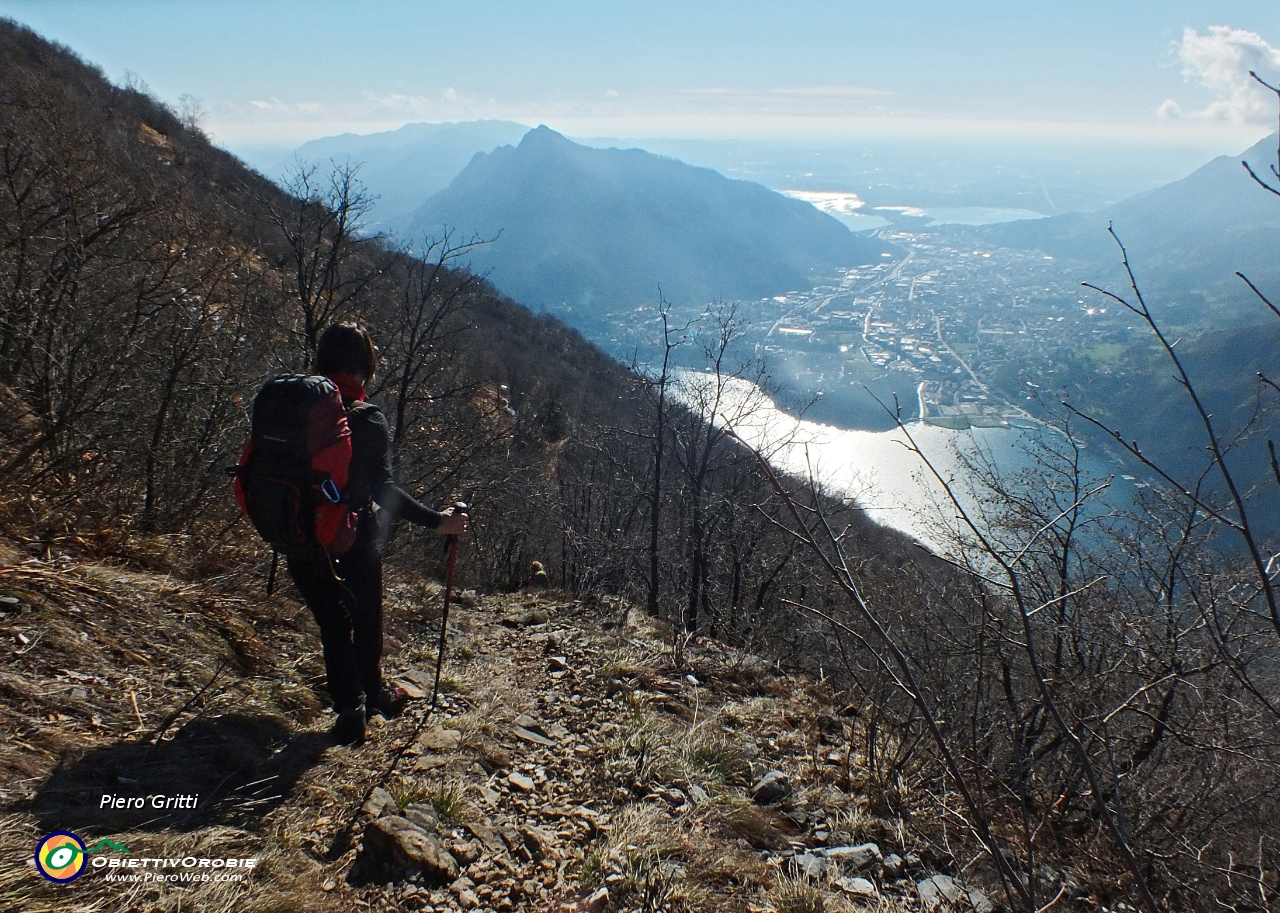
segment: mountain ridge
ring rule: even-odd
[[[1261,176],[1269,175],[1266,163],[1275,161],[1279,135],[1272,133],[1239,155],[1217,157],[1182,179],[1136,195],[1093,213],[1072,213],[1041,219],[1004,223],[971,230],[972,234],[990,243],[1013,247],[1040,249],[1053,256],[1091,264],[1107,282],[1124,281],[1118,247],[1106,231],[1109,224],[1124,243],[1139,281],[1154,291],[1171,292],[1187,303],[1205,304],[1224,297],[1239,304],[1250,294],[1234,275],[1239,270],[1258,282],[1280,281],[1280,270],[1273,252],[1280,246],[1280,211],[1274,196],[1256,185],[1240,163],[1247,160]],[[1213,311],[1214,318],[1225,316],[1220,310]]]
[[[676,303],[699,309],[713,298],[760,298],[810,284],[814,275],[881,256],[885,243],[858,236],[809,204],[783,196],[754,183],[727,178],[714,171],[636,149],[600,150],[578,145],[542,125],[526,134],[518,147],[502,147],[476,157],[450,185],[419,207],[409,225],[417,232],[433,233],[448,225],[464,236],[475,234],[494,241],[474,252],[473,264],[507,293],[533,306],[564,314],[581,329],[603,329],[608,317],[658,303],[659,291]]]
[[[288,175],[300,163],[348,162],[359,167],[359,178],[377,201],[371,224],[382,229],[400,225],[425,199],[446,186],[468,164],[475,154],[517,141],[529,130],[528,126],[505,120],[480,120],[462,122],[410,123],[394,131],[366,135],[346,133],[306,142],[278,164],[276,170],[282,175]]]

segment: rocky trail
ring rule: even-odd
[[[434,715],[429,710],[441,594],[435,584],[401,583],[389,588],[387,672],[419,698],[393,721],[375,717],[363,746],[336,746],[328,735],[318,640],[306,611],[290,598],[264,599],[258,579],[230,573],[197,586],[93,563],[18,561],[0,567],[0,623],[7,641],[0,679],[6,741],[0,759],[4,822],[0,907],[18,910],[242,910],[269,913],[363,909],[425,911],[763,911],[993,909],[993,903],[937,844],[914,833],[912,800],[899,795],[895,810],[867,771],[858,719],[823,682],[785,674],[756,658],[701,639],[676,650],[669,630],[620,602],[547,593],[481,597],[465,592],[452,612],[443,693]],[[39,878],[31,853],[41,835],[57,829],[126,847],[129,855],[90,853],[94,865],[72,884],[56,885]],[[146,877],[162,860],[204,855],[256,860],[238,879],[196,884]],[[104,808],[104,796],[199,795],[192,808]],[[121,883],[111,873],[142,876]]]

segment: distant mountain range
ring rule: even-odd
[[[300,160],[325,167],[330,161],[341,163],[349,161],[360,165],[359,178],[378,200],[373,216],[375,226],[384,229],[404,224],[412,212],[433,194],[447,186],[466,166],[475,154],[518,142],[530,127],[508,121],[483,120],[457,123],[412,123],[394,131],[369,135],[345,134],[318,139],[305,144],[280,163],[272,178],[279,177]]]
[[[1122,281],[1120,252],[1106,230],[1110,222],[1129,251],[1130,260],[1145,291],[1160,292],[1176,310],[1179,321],[1241,324],[1262,319],[1266,311],[1247,308],[1246,298],[1252,296],[1234,273],[1239,270],[1258,283],[1280,288],[1280,199],[1257,186],[1240,163],[1247,160],[1257,173],[1277,183],[1269,168],[1277,163],[1277,134],[1270,135],[1239,156],[1219,156],[1185,178],[1128,199],[1099,212],[985,226],[972,232],[989,243],[1012,247],[1039,249],[1056,257],[1081,261],[1091,265],[1090,280],[1111,283]]]
[[[660,291],[672,303],[700,308],[711,298],[755,299],[807,287],[838,269],[880,260],[891,247],[873,238],[853,234],[842,224],[807,203],[782,196],[758,184],[727,178],[715,171],[635,149],[598,149],[581,146],[544,126],[527,133],[519,144],[476,155],[448,187],[427,200],[401,228],[404,235],[438,234],[447,226],[463,238],[474,234],[495,240],[474,252],[473,267],[487,271],[497,287],[525,304],[563,315],[582,330],[600,331],[618,314],[657,304]]]

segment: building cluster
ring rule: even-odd
[[[804,291],[795,291],[755,303],[751,314],[758,350],[765,355],[783,355],[791,364],[803,359],[815,367],[802,373],[809,384],[856,383],[877,372],[896,372],[916,380],[921,418],[948,426],[991,425],[1029,417],[1039,390],[1053,387],[1060,374],[1080,368],[1081,358],[1092,358],[1090,369],[1103,374],[1113,369],[1104,357],[1129,329],[1107,316],[1106,307],[1077,297],[1078,281],[1050,257],[1030,251],[962,248],[941,233],[885,231],[880,236],[908,252],[904,257],[846,268],[835,281]]]

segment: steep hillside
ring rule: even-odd
[[[620,316],[657,303],[660,288],[669,301],[696,310],[713,298],[759,298],[810,285],[816,277],[881,257],[883,242],[854,235],[840,223],[807,204],[781,196],[757,184],[727,179],[715,172],[637,150],[593,149],[577,145],[544,126],[528,133],[518,147],[505,147],[477,157],[448,187],[425,203],[407,225],[415,232],[437,232],[450,225],[466,238],[475,233],[494,242],[472,252],[471,263],[505,292],[533,307],[544,308],[598,337]]]
[[[477,153],[487,153],[498,147],[518,142],[530,128],[510,121],[475,121],[459,123],[412,123],[394,131],[369,135],[344,134],[311,141],[298,148],[293,155],[279,163],[272,178],[288,174],[298,161],[316,163],[353,161],[360,164],[360,179],[378,199],[371,224],[382,229],[401,228],[407,223],[411,214],[429,197],[447,186],[466,166]]]
[[[155,100],[131,89],[113,86],[94,68],[18,26],[0,22],[0,174],[0,391],[10,432],[0,439],[0,509],[11,529],[56,538],[71,524],[106,531],[121,548],[133,535],[182,534],[196,527],[219,537],[232,529],[224,470],[243,444],[251,396],[269,375],[306,368],[319,330],[333,319],[361,320],[381,347],[382,370],[371,390],[391,418],[404,481],[433,499],[501,503],[487,512],[496,538],[506,535],[504,515],[521,531],[538,530],[531,494],[554,490],[555,452],[570,428],[626,411],[633,380],[619,365],[552,318],[538,317],[456,266],[447,249],[425,251],[428,261],[403,256],[362,234],[359,192],[344,171],[318,172],[303,196],[293,198],[225,153]],[[514,575],[527,560],[518,550],[499,563]]]

